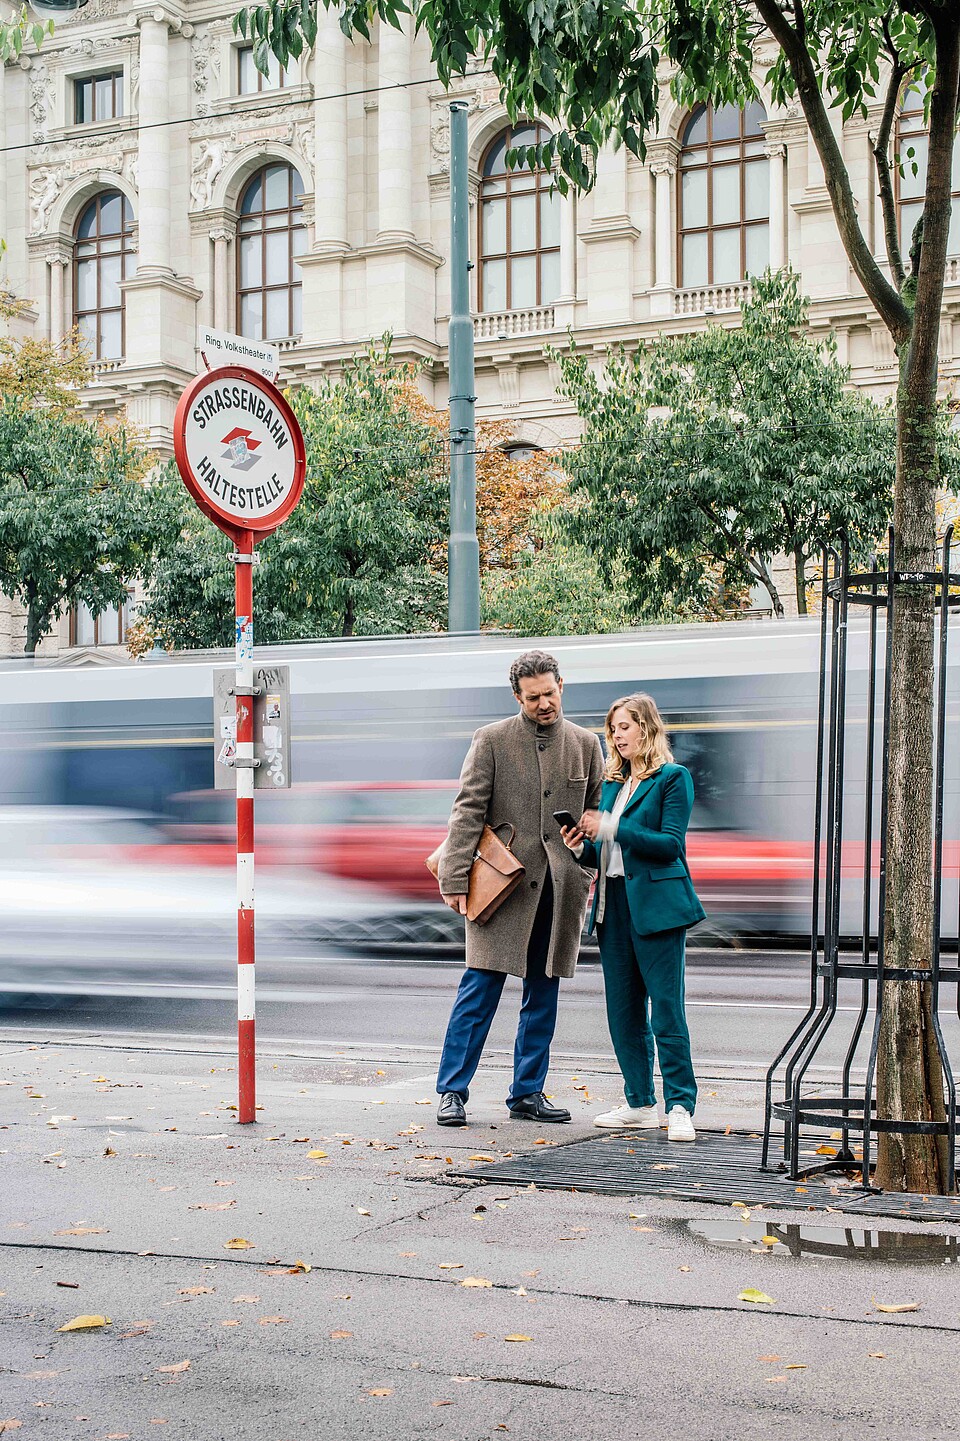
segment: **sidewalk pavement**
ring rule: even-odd
[[[495,1065],[483,1068],[470,1103],[471,1126],[459,1131],[436,1127],[432,1069],[401,1051],[372,1060],[346,1050],[319,1060],[262,1060],[258,1125],[235,1124],[235,1069],[225,1055],[125,1046],[0,1042],[0,1432],[65,1441],[227,1441],[382,1441],[436,1436],[447,1441],[618,1441],[622,1436],[724,1441],[748,1438],[953,1437],[960,1308],[954,1265],[789,1255],[741,1242],[742,1219],[727,1206],[443,1182],[447,1165],[595,1136],[591,1117],[621,1100],[612,1072],[554,1070],[551,1095],[575,1113],[570,1126],[512,1122],[502,1104],[509,1076]],[[761,1086],[703,1079],[700,1126],[756,1125]],[[862,1227],[853,1217],[762,1212],[756,1220]],[[106,1316],[111,1324],[82,1333],[59,1330],[79,1314]],[[758,1306],[737,1299],[750,1286],[774,1299]],[[875,1303],[920,1305],[912,1312],[880,1313]],[[944,1231],[885,1221],[884,1231]]]

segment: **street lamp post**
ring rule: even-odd
[[[469,293],[469,231],[467,102],[454,100],[451,104],[451,305],[448,336],[450,392],[450,528],[448,558],[448,629],[452,632],[478,632],[480,624],[479,557],[476,523],[476,462],[474,336]]]

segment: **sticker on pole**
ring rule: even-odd
[[[224,366],[201,375],[186,388],[179,401],[174,421],[174,452],[180,475],[197,505],[222,530],[236,541],[243,534],[262,536],[272,533],[292,512],[300,498],[305,478],[305,450],[299,423],[280,391],[264,376],[241,366]]]

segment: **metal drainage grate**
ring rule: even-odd
[[[786,1174],[760,1171],[761,1137],[742,1133],[729,1135],[700,1131],[694,1145],[669,1144],[662,1130],[654,1136],[611,1135],[519,1155],[494,1164],[447,1171],[449,1177],[496,1184],[533,1185],[543,1189],[563,1189],[615,1195],[651,1195],[724,1204],[736,1203],[793,1210],[833,1210],[865,1216],[903,1218],[960,1224],[960,1198],[926,1197],[914,1194],[868,1192],[839,1182],[836,1177],[793,1181]]]

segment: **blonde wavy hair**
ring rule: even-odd
[[[673,755],[669,745],[665,726],[655,701],[646,693],[636,693],[616,700],[610,707],[605,720],[605,734],[607,757],[603,779],[622,783],[629,775],[631,764],[622,758],[616,748],[613,735],[613,718],[618,709],[626,709],[634,721],[639,724],[643,733],[640,750],[636,758],[641,775],[646,775],[673,761]]]

